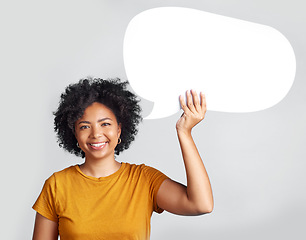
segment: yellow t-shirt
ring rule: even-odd
[[[150,238],[150,221],[153,210],[160,213],[164,210],[157,206],[156,199],[156,195],[161,184],[168,177],[159,171],[143,164],[139,165],[126,163],[122,163],[120,169],[110,176],[98,178],[88,176],[82,173],[78,165],[72,166],[54,174],[46,180],[42,191],[33,207],[37,212],[49,219],[58,223],[58,229],[61,240],[117,240],[133,239],[142,240]]]

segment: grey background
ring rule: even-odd
[[[216,112],[209,111],[204,122],[194,129],[194,136],[211,179],[215,201],[215,208],[212,214],[195,217],[182,217],[166,213],[153,215],[151,239],[304,239],[306,235],[304,230],[306,210],[305,174],[306,112],[306,81],[306,49],[305,45],[306,25],[305,3],[301,0],[264,0],[191,0],[187,1],[171,0],[127,0],[123,1],[73,0],[61,1],[18,0],[0,2],[1,42],[0,46],[1,76],[1,181],[1,239],[31,239],[35,213],[31,208],[39,193],[45,179],[54,172],[82,161],[58,148],[53,130],[53,121],[52,112],[56,109],[60,94],[68,84],[88,75],[106,78],[111,77],[126,78],[122,55],[122,44],[126,26],[135,15],[147,9],[165,6],[176,6],[187,7],[272,26],[284,34],[293,46],[296,55],[297,67],[295,82],[287,96],[276,106],[259,112],[240,114]],[[119,161],[147,164],[156,167],[175,180],[185,183],[185,175],[175,130],[175,125],[180,113],[158,120],[146,120],[140,126],[140,132],[131,149],[118,157]],[[143,99],[144,116],[149,114],[153,104]]]

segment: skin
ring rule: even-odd
[[[35,225],[33,235],[33,240],[57,240],[58,238],[58,224],[55,222],[50,220],[38,213],[36,213]]]
[[[186,172],[187,178],[187,187],[172,180],[168,179],[163,182],[157,194],[157,202],[158,206],[167,211],[175,214],[186,215],[198,215],[212,212],[213,206],[213,197],[210,182],[205,168],[192,137],[191,132],[192,128],[204,119],[206,111],[206,102],[204,94],[200,93],[200,99],[195,91],[186,91],[187,98],[185,103],[184,98],[180,95],[180,103],[184,112],[176,124],[176,128]],[[99,178],[107,176],[114,173],[120,168],[121,164],[116,161],[114,157],[114,151],[121,133],[121,125],[117,123],[116,117],[112,111],[104,105],[99,103],[94,103],[85,110],[83,117],[75,123],[75,135],[80,147],[85,153],[85,162],[80,167],[81,171],[86,175]],[[57,240],[58,236],[58,224],[37,213],[34,227],[33,240]],[[102,147],[91,147],[91,143],[105,143]]]

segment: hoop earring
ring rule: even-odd
[[[78,141],[77,144],[76,144],[79,149],[80,147]]]
[[[121,142],[121,138],[118,138],[118,144],[122,143]]]

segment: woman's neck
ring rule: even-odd
[[[79,166],[81,171],[86,175],[98,178],[102,177],[106,177],[114,173],[120,169],[121,165],[122,164],[118,162],[113,158],[112,160],[106,161],[92,161],[89,159],[85,159],[85,162]]]

